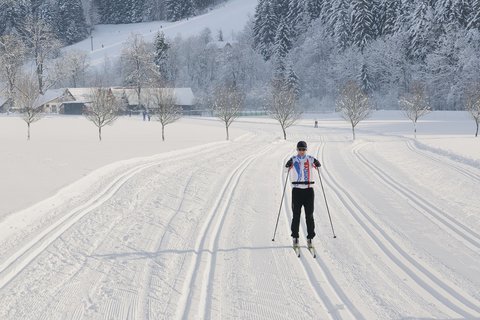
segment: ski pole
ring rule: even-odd
[[[317,167],[318,176],[319,174],[319,179],[321,186],[326,205],[327,211],[329,218],[333,235],[334,238],[336,238],[336,237],[335,233],[331,216],[327,200],[323,184],[319,169]]]
[[[290,170],[290,168],[289,168],[287,173],[284,185],[282,197],[276,223],[275,230],[273,236],[272,241],[275,241],[275,238],[278,225],[279,221],[280,214],[283,203],[284,198],[287,184],[288,179]]]

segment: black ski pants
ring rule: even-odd
[[[290,235],[294,238],[299,238],[299,227],[300,223],[301,211],[302,205],[304,208],[308,235],[307,236],[308,239],[313,239],[315,236],[315,228],[313,212],[314,212],[314,188],[309,188],[303,189],[294,187],[292,190],[292,205],[293,217],[291,227],[292,234]]]

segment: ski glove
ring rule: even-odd
[[[293,158],[289,159],[289,161],[287,162],[285,167],[288,168],[292,167],[293,163],[293,159],[291,159]]]
[[[322,167],[321,166],[320,162],[316,159],[314,159],[314,164],[316,168]]]

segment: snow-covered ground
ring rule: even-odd
[[[243,118],[233,125],[234,141],[224,142],[222,126],[211,119],[184,119],[167,131],[168,144],[160,143],[157,123],[145,123],[132,119],[124,119],[105,131],[105,140],[100,144],[95,139],[95,130],[83,118],[47,118],[34,125],[31,142],[24,142],[24,125],[17,119],[0,117],[2,204],[17,197],[8,191],[18,180],[26,182],[29,192],[18,189],[27,205],[31,200],[31,189],[47,189],[49,198],[26,209],[4,216],[0,226],[0,319],[377,319],[480,319],[480,199],[475,193],[480,183],[479,155],[480,139],[473,138],[473,122],[459,113],[433,113],[419,124],[419,143],[411,139],[411,126],[397,113],[381,112],[359,126],[357,142],[351,141],[349,128],[335,115],[315,115],[289,130],[289,141],[281,140],[279,127],[266,118]],[[332,238],[321,189],[316,185],[317,260],[302,248],[302,258],[297,258],[290,247],[289,228],[291,195],[288,187],[275,243],[271,239],[286,172],[283,167],[299,139],[308,140],[310,153],[323,163],[321,174],[338,239]],[[60,185],[70,182],[75,174],[79,180],[53,194]],[[320,129],[313,129],[314,116],[320,121]],[[63,164],[70,170],[59,170]],[[36,162],[32,170],[25,168]]]
[[[242,31],[250,18],[253,17],[258,0],[229,0],[229,1],[214,8],[204,14],[175,22],[160,21],[132,24],[110,25],[97,25],[92,33],[93,39],[93,52],[92,50],[91,37],[71,46],[67,46],[65,50],[77,49],[76,50],[88,51],[91,65],[99,65],[104,63],[105,58],[112,59],[119,57],[121,53],[121,49],[125,41],[133,34],[139,34],[143,36],[146,41],[153,42],[155,35],[158,31],[163,31],[167,37],[172,38],[179,36],[186,37],[198,34],[206,28],[209,28],[212,32],[212,36],[215,36],[219,30],[222,30],[225,41],[231,41],[235,33]]]

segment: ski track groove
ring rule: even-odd
[[[463,242],[471,249],[477,253],[480,253],[480,235],[457,220],[444,211],[440,209],[427,200],[417,195],[402,184],[391,177],[371,161],[366,158],[360,151],[366,144],[355,147],[353,150],[354,155],[376,176],[388,187],[398,194],[414,203],[417,210],[448,232],[458,239]]]
[[[203,251],[205,251],[205,243],[207,240],[208,232],[215,220],[216,214],[221,205],[222,201],[230,188],[231,191],[227,194],[230,198],[243,173],[252,161],[261,155],[257,154],[255,155],[251,155],[246,158],[234,169],[227,179],[214,203],[213,207],[205,221],[197,238],[194,253],[195,257],[194,262],[191,263],[189,270],[187,273],[189,280],[184,280],[184,283],[182,292],[184,293],[181,298],[177,307],[177,313],[175,318],[180,319],[190,319],[189,315],[192,310],[193,299],[195,294],[194,287],[197,277],[198,272],[201,268]],[[204,318],[206,311],[207,297],[205,291],[209,289],[202,286],[200,294],[200,310],[202,310],[200,318]],[[203,276],[203,280],[205,283],[205,277],[209,278],[209,274]],[[214,254],[211,250],[209,253]],[[188,296],[185,292],[189,292]],[[180,310],[181,314],[177,314]]]
[[[67,214],[63,215],[61,218],[41,232],[24,246],[17,251],[0,265],[0,289],[4,288],[7,284],[11,281],[41,253],[51,244],[83,217],[99,207],[107,201],[124,185],[131,179],[138,174],[149,168],[160,165],[165,162],[175,158],[175,160],[189,158],[192,156],[187,154],[187,155],[174,156],[152,161],[139,165],[134,166],[126,171],[118,175],[100,192],[96,196],[85,203],[73,209]],[[209,152],[219,147],[217,144],[206,148],[200,152]]]
[[[152,280],[152,270],[153,266],[148,263],[147,270],[145,273],[145,281],[142,287],[142,293],[139,300],[140,300],[139,307],[140,307],[139,314],[145,319],[150,319],[151,317],[150,306],[148,300],[149,290]],[[181,210],[185,201],[185,197],[183,196],[187,191],[192,179],[196,172],[202,169],[198,169],[191,172],[188,177],[183,189],[180,192],[180,202],[177,208],[174,213],[172,213],[164,227],[164,231],[162,236],[158,242],[155,246],[155,252],[159,251],[169,230],[169,227],[177,215]]]
[[[472,315],[472,311],[480,313],[480,307],[478,302],[469,301],[474,299],[465,297],[440,279],[406,252],[373,220],[343,187],[339,185],[328,171],[325,171],[326,181],[342,204],[373,241],[385,254],[388,258],[408,275],[417,285],[443,305],[458,314],[468,319],[475,319],[478,315]],[[325,163],[324,156],[325,152],[322,152],[322,163]],[[384,242],[389,244],[393,250],[388,249]],[[322,143],[321,150],[326,146]],[[464,307],[468,308],[465,311]]]
[[[336,281],[333,278],[326,265],[320,265],[318,261],[321,260],[321,255],[317,250],[317,255],[316,259],[311,256],[310,252],[306,252],[308,259],[303,259],[303,254],[306,250],[302,250],[302,255],[299,260],[309,281],[311,288],[320,302],[323,303],[332,319],[343,319],[339,312],[319,283],[321,283],[315,274],[322,274],[328,285],[329,289],[333,291],[333,295],[341,301],[352,318],[353,319],[365,319],[363,315],[358,310],[348,298]],[[291,221],[292,216],[288,214],[288,200],[289,196],[287,191],[284,200],[283,211],[287,217],[287,221]],[[313,264],[318,272],[314,272],[310,262],[304,261],[311,258],[317,261]],[[282,183],[284,183],[286,176],[285,171],[282,166]],[[301,227],[300,230],[304,238],[306,238],[304,231]],[[284,159],[283,163],[285,163],[288,157],[288,156]],[[287,188],[289,192],[292,188]]]

